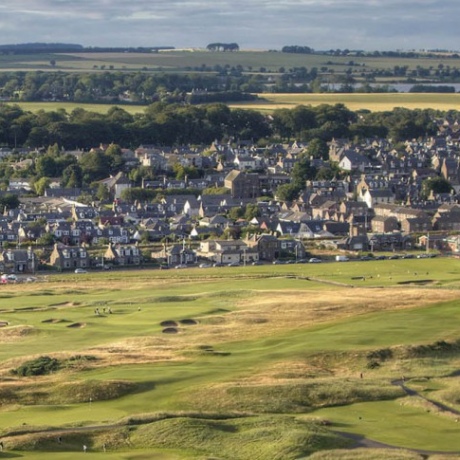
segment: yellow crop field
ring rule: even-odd
[[[231,107],[248,108],[268,112],[281,108],[285,108],[289,109],[299,105],[309,105],[316,106],[322,104],[329,104],[333,105],[339,103],[343,104],[353,111],[361,110],[382,111],[392,110],[396,107],[402,107],[410,109],[433,109],[445,111],[450,110],[459,110],[460,106],[460,94],[410,93],[386,93],[362,94],[324,93],[320,94],[304,93],[294,94],[259,94],[260,100],[252,102],[231,104]]]

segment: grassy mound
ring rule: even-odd
[[[90,401],[103,401],[116,399],[136,391],[138,386],[132,383],[118,380],[108,381],[85,380],[72,382],[58,383],[51,385],[47,382],[35,382],[23,384],[0,386],[0,404],[41,405],[66,404],[84,403]]]
[[[130,435],[130,441],[133,445],[154,448],[179,449],[201,455],[207,455],[221,459],[244,460],[251,458],[256,458],[260,460],[285,460],[299,458],[326,447],[344,447],[348,446],[348,441],[328,432],[321,425],[314,422],[301,422],[292,417],[265,417],[261,416],[241,419],[218,420],[180,418],[164,420],[139,427]]]
[[[381,380],[335,379],[316,379],[303,383],[263,385],[224,385],[199,391],[193,394],[193,402],[188,402],[191,406],[198,407],[204,410],[210,410],[218,408],[222,410],[239,410],[263,413],[302,413],[326,406],[337,406],[351,404],[359,402],[395,399],[404,395],[404,391],[400,388],[393,386],[387,381]]]

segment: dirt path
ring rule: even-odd
[[[460,417],[460,411],[452,408],[444,404],[427,398],[423,395],[416,391],[410,388],[405,385],[405,380],[401,379],[391,381],[392,385],[399,386],[404,390],[407,395],[412,396],[416,396],[420,398],[434,406],[442,412],[446,412]]]

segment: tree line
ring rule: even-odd
[[[237,109],[231,110],[224,104],[211,104],[198,107],[156,102],[148,106],[143,114],[132,115],[119,107],[112,107],[105,115],[78,108],[69,113],[62,109],[52,112],[27,112],[14,105],[0,104],[0,145],[18,146],[0,164],[0,189],[5,187],[11,177],[32,177],[35,193],[42,194],[49,185],[51,177],[60,177],[62,186],[74,188],[86,187],[105,177],[126,169],[121,146],[135,148],[141,145],[154,144],[160,146],[201,145],[203,152],[216,138],[221,142],[233,143],[239,140],[250,140],[261,147],[274,143],[297,141],[308,143],[307,150],[294,167],[291,184],[279,188],[279,198],[288,199],[296,194],[307,179],[329,179],[341,173],[333,166],[316,169],[311,165],[310,158],[328,160],[327,142],[334,138],[347,138],[356,141],[372,138],[391,138],[394,148],[404,150],[404,140],[433,135],[437,132],[436,118],[442,116],[458,118],[459,112],[452,111],[445,113],[432,110],[411,110],[399,108],[386,112],[371,113],[366,111],[352,112],[342,104],[311,106],[299,106],[293,109],[277,109],[269,116],[250,110]],[[140,166],[129,171],[129,177],[136,184],[153,179],[158,172],[151,168]],[[169,172],[179,180],[186,175],[191,178],[200,176],[203,172],[191,166],[187,169],[178,164]],[[13,168],[14,163],[29,158],[33,160],[21,170]],[[21,153],[21,146],[38,147],[40,152]],[[79,158],[68,151],[77,147],[87,151]],[[107,191],[103,186],[95,192],[102,198]],[[104,150],[97,148],[101,143],[110,145]],[[270,156],[270,149],[264,153]]]
[[[441,64],[436,68],[426,69],[419,67],[410,71],[406,66],[396,66],[392,69],[371,70],[363,67],[355,68],[351,60],[343,73],[334,72],[327,64],[319,68],[313,67],[309,69],[303,66],[288,68],[281,67],[275,72],[270,72],[263,68],[248,70],[239,65],[233,66],[227,65],[201,66],[183,73],[166,73],[128,72],[109,70],[101,72],[83,73],[30,71],[32,72],[0,72],[0,98],[10,101],[66,101],[88,103],[100,102],[136,104],[148,104],[156,101],[184,103],[189,104],[218,101],[222,102],[248,100],[248,93],[311,92],[381,92],[384,85],[376,87],[370,85],[377,77],[402,77],[414,83],[413,92],[427,92],[426,83],[421,86],[416,84],[416,78],[431,78],[437,82],[460,81],[460,70]],[[329,83],[338,83],[344,85],[339,90],[329,88]],[[360,88],[356,83],[358,76],[361,82]],[[435,86],[431,86],[432,91],[436,91]],[[56,65],[53,59],[50,65]],[[390,90],[386,84],[386,92]]]

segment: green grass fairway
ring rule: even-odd
[[[460,453],[456,411],[460,411],[457,376],[460,365],[460,265],[456,259],[437,258],[381,261],[176,270],[166,271],[152,270],[39,276],[39,283],[1,286],[0,299],[0,435],[11,458],[77,458],[152,459],[299,459],[321,450],[352,447],[352,442],[336,432],[347,432],[400,448]],[[24,376],[46,356],[54,358],[56,367],[44,375]],[[408,396],[400,386],[391,383],[402,377],[419,396]],[[438,410],[436,403],[446,404],[452,412]],[[90,448],[85,455],[81,449],[84,444]]]

